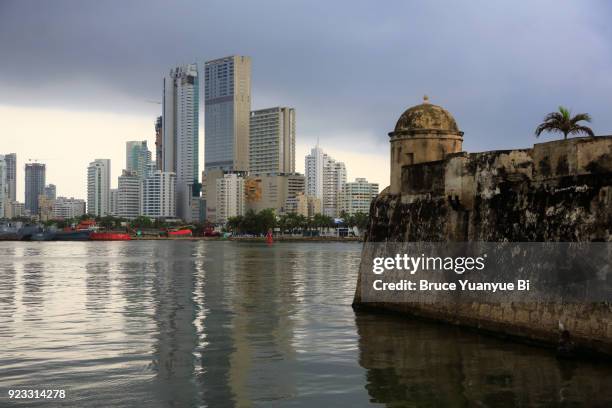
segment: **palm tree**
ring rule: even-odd
[[[579,124],[577,123],[583,121],[591,123],[591,119],[590,115],[586,113],[581,113],[572,117],[570,111],[566,108],[562,106],[559,106],[559,111],[550,113],[544,118],[544,122],[542,123],[536,128],[535,133],[536,137],[539,137],[541,133],[545,131],[555,133],[564,133],[564,139],[567,139],[568,135],[574,135],[585,134],[594,138],[594,133],[591,128]]]

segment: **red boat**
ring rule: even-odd
[[[177,236],[181,237],[188,236],[192,236],[192,231],[189,229],[182,229],[180,230],[172,231],[168,231],[168,236],[170,237]]]
[[[91,240],[102,241],[118,241],[131,240],[131,237],[129,233],[121,232],[93,232],[89,235]]]

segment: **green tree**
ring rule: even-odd
[[[130,222],[130,226],[135,229],[148,228],[152,228],[153,224],[152,220],[148,217],[143,216],[139,216]]]
[[[563,133],[565,139],[567,139],[568,135],[576,135],[585,134],[594,138],[594,133],[590,127],[580,125],[579,122],[591,122],[591,118],[589,114],[585,113],[578,114],[572,117],[570,111],[566,108],[560,105],[557,112],[553,112],[546,115],[543,122],[536,128],[535,133],[536,137],[539,137],[541,133],[545,132],[558,133]]]

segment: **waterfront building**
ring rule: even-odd
[[[157,170],[143,181],[142,190],[141,209],[140,214],[151,218],[174,218],[176,215],[176,173]]]
[[[109,215],[111,212],[110,189],[110,167],[111,163],[110,159],[97,159],[90,163],[88,167],[87,190],[87,210],[90,215],[102,217]]]
[[[56,197],[56,186],[53,184],[49,184],[45,186],[44,191],[44,195],[48,198],[52,200],[54,200]]]
[[[15,153],[12,153],[4,155],[4,159],[6,166],[6,173],[8,193],[8,199],[10,202],[17,201],[16,193],[16,189],[17,183],[16,184],[17,176],[17,158]]]
[[[225,224],[229,218],[240,215],[244,215],[244,178],[242,174],[236,173],[227,173],[216,180],[216,218],[215,222],[219,224]]]
[[[149,170],[151,161],[151,153],[147,146],[147,140],[143,141],[130,141],[126,142],[126,170],[134,173],[141,178],[145,178]]]
[[[337,217],[339,215],[338,202],[337,203],[339,193],[346,182],[346,168],[344,162],[337,162],[330,158],[325,167],[324,168],[324,174],[323,181],[324,181],[322,202],[323,208],[323,214],[333,217]]]
[[[198,72],[196,64],[188,64],[173,68],[164,80],[162,131],[162,162],[161,169],[165,172],[176,173],[176,188],[175,192],[176,202],[176,216],[186,221],[192,221],[194,202],[199,201],[200,185],[198,181],[199,165],[199,132],[199,91]]]
[[[0,155],[0,218],[6,217],[7,207],[10,201],[9,196],[8,186],[7,167],[6,161],[4,155]]]
[[[21,202],[14,201],[10,201],[5,207],[5,217],[10,219],[13,218],[21,217],[25,216],[26,213],[25,208],[25,204]]]
[[[303,192],[299,192],[294,198],[287,200],[287,212],[291,213],[295,213],[307,217],[312,217],[316,214],[322,214],[322,204],[320,199],[316,197],[304,194]]]
[[[45,194],[41,194],[38,198],[38,217],[39,221],[47,221],[53,219],[53,208],[55,199],[50,197]]]
[[[163,164],[163,153],[162,155],[163,147],[163,121],[162,116],[158,116],[155,122],[155,158],[156,170],[162,170]]]
[[[41,163],[27,163],[25,166],[25,209],[33,216],[38,214],[38,200],[39,196],[44,194],[46,171],[45,165]]]
[[[119,215],[118,214],[118,189],[110,189],[110,215],[115,216]]]
[[[224,171],[249,171],[249,133],[251,105],[251,58],[244,56],[230,56],[206,62],[204,75],[205,85],[205,170],[220,169]]]
[[[279,214],[287,213],[296,195],[304,192],[305,184],[305,179],[303,175],[297,173],[283,174],[273,174],[255,175],[246,177],[244,184],[245,207],[246,211],[250,209],[256,212],[269,208],[273,209]]]
[[[378,195],[379,189],[378,183],[370,183],[364,178],[356,178],[354,182],[346,182],[340,191],[338,201],[339,213],[345,212],[350,215],[354,215],[356,213],[363,213],[368,214],[371,202]]]
[[[133,170],[123,170],[122,175],[118,177],[117,202],[117,210],[116,215],[119,217],[129,219],[134,219],[140,216],[142,187],[143,180],[138,172]]]
[[[250,141],[249,156],[250,163],[249,170],[251,174],[284,173],[295,173],[295,110],[287,107],[275,107],[252,111],[250,117],[250,132],[249,137]]]
[[[317,145],[312,149],[310,154],[305,157],[306,194],[320,199],[322,203],[322,208],[323,214],[330,216],[335,217],[339,214],[337,203],[338,194],[346,181],[346,168],[344,163],[336,161],[328,155]]]
[[[62,196],[55,198],[52,211],[54,219],[69,219],[76,218],[80,217],[86,213],[86,204],[84,200],[80,199],[61,197]]]

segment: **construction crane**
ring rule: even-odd
[[[61,159],[55,158],[28,158],[28,162],[34,162],[34,163],[50,161],[59,160]]]
[[[162,103],[161,101],[147,100],[144,101],[147,103],[149,103],[161,105]]]

